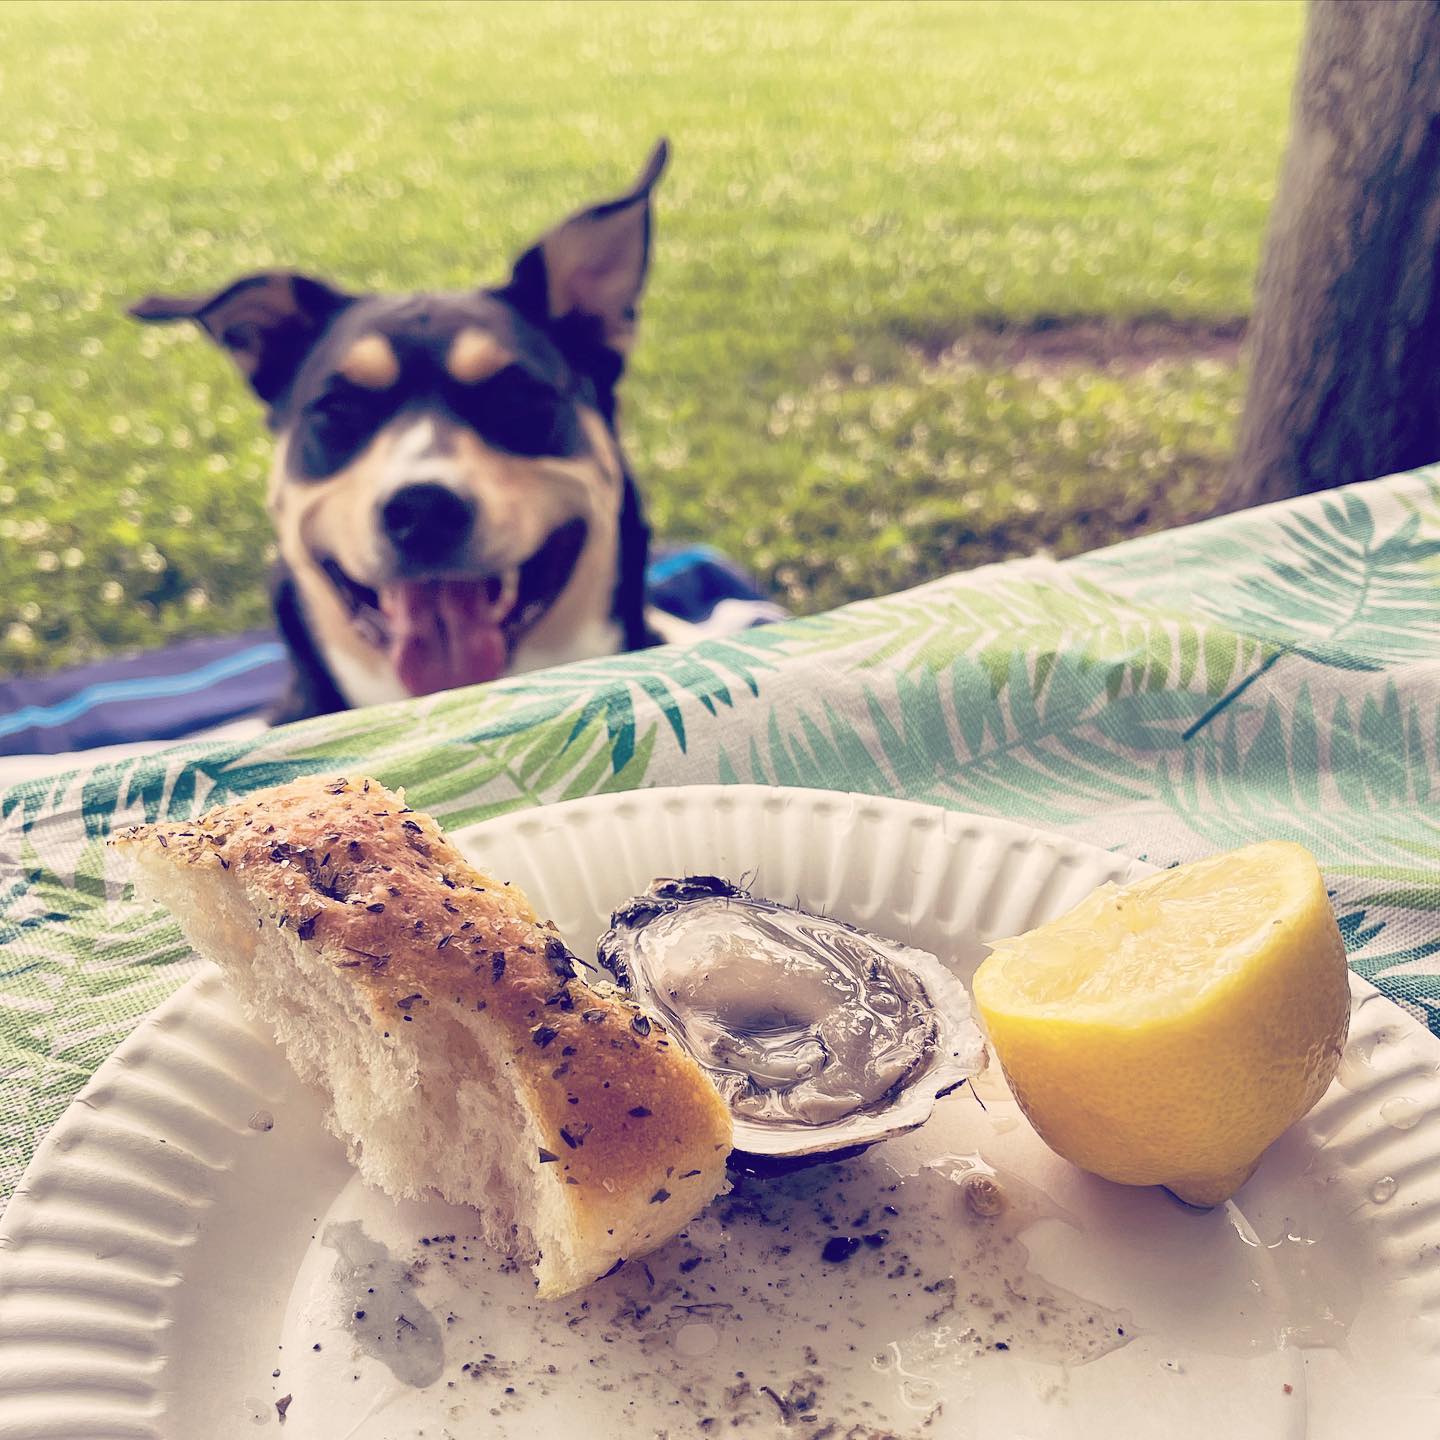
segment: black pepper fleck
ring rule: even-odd
[[[861,1242],[858,1238],[843,1236],[834,1236],[827,1241],[821,1252],[821,1259],[828,1263],[844,1263],[860,1248]]]

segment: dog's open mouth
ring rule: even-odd
[[[332,556],[318,561],[345,604],[354,624],[369,644],[386,652],[407,692],[417,695],[493,680],[507,672],[513,650],[523,635],[541,619],[569,582],[587,537],[586,521],[576,517],[557,528],[528,560],[499,574],[459,574],[448,572],[390,582],[375,590],[352,579]]]

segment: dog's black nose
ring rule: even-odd
[[[472,500],[442,484],[426,482],[404,485],[383,502],[379,516],[383,530],[402,558],[413,563],[435,562],[449,557],[466,542],[475,523],[476,507]]]

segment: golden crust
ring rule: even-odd
[[[709,1081],[659,1024],[621,998],[589,990],[554,926],[540,921],[521,891],[478,872],[443,835],[435,822],[371,779],[310,778],[264,792],[191,821],[134,827],[116,836],[118,846],[159,845],[173,864],[225,869],[243,885],[261,923],[287,926],[363,991],[377,1029],[424,1024],[428,1012],[448,1005],[486,1014],[507,1043],[510,1058],[530,1091],[559,1179],[578,1188],[577,1223],[592,1233],[597,1225],[637,1228],[636,1186],[655,1187],[645,1204],[688,1203],[692,1214],[716,1188],[716,1157],[729,1153],[730,1113]]]

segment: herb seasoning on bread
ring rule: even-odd
[[[134,827],[113,842],[133,859],[138,891],[169,906],[197,951],[218,964],[246,1012],[271,1025],[297,1074],[329,1096],[328,1120],[364,1177],[394,1196],[415,1197],[431,1190],[478,1211],[489,1243],[533,1266],[542,1298],[567,1294],[670,1238],[723,1189],[732,1133],[729,1110],[707,1077],[657,1022],[620,997],[589,986],[553,925],[541,920],[522,893],[475,870],[429,818],[372,779],[311,779],[262,792],[192,821]]]

